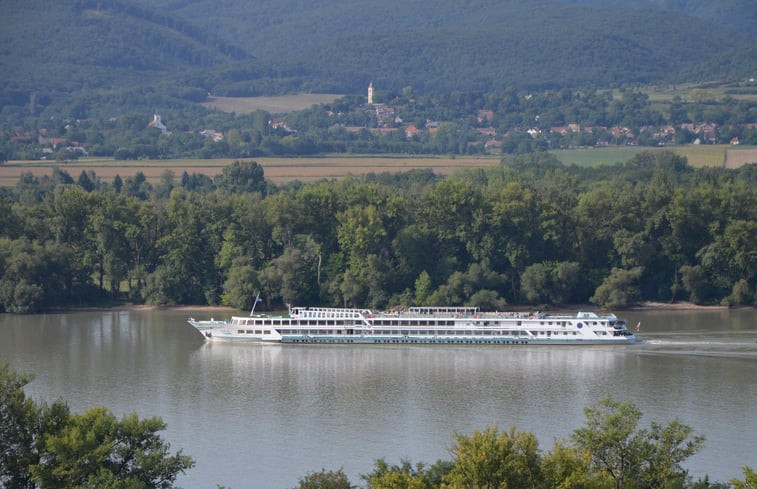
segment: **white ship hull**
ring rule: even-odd
[[[403,313],[375,313],[369,310],[332,308],[310,308],[294,307],[287,316],[259,315],[247,317],[233,317],[230,321],[217,322],[189,320],[191,324],[209,341],[241,341],[267,343],[391,345],[407,344],[502,345],[510,346],[535,344],[552,345],[629,344],[637,341],[636,335],[629,332],[624,322],[611,314],[599,315],[589,312],[580,312],[574,315],[557,315],[518,313],[484,313],[475,308],[452,307],[444,308],[413,308]]]

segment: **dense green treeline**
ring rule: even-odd
[[[607,307],[620,307],[645,300],[689,300],[700,303],[754,304],[757,285],[757,202],[755,165],[735,170],[691,169],[685,159],[669,152],[641,153],[622,166],[591,169],[564,166],[547,154],[506,158],[498,169],[464,172],[442,180],[425,171],[277,187],[265,181],[263,169],[255,163],[234,162],[214,181],[199,175],[166,175],[153,187],[142,175],[106,182],[83,172],[76,180],[60,169],[50,178],[23,177],[14,189],[5,191],[0,202],[0,306],[7,312],[33,312],[61,306],[116,299],[155,304],[220,304],[248,309],[258,290],[269,309],[288,303],[382,307],[411,304],[452,305],[466,304],[501,310],[506,303],[563,304],[591,301]]]

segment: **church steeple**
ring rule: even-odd
[[[369,83],[368,90],[368,103],[369,105],[373,105],[373,101],[374,89],[372,81]]]

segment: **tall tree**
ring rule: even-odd
[[[136,414],[129,414],[119,420],[104,407],[90,409],[82,414],[72,414],[59,432],[46,435],[44,455],[37,464],[32,465],[29,469],[38,485],[45,488],[83,488],[94,487],[164,489],[172,488],[177,476],[192,467],[194,463],[190,457],[181,454],[169,455],[170,446],[156,433],[165,429],[165,424],[158,418],[140,420]]]
[[[455,434],[455,443],[451,449],[454,459],[454,466],[444,478],[444,489],[476,488],[481,489],[499,489],[505,487],[535,489],[541,486],[543,478],[540,462],[541,458],[536,437],[531,433],[518,431],[514,428],[500,432],[496,426],[475,432],[470,436]]]
[[[176,478],[194,465],[193,460],[179,451],[173,455],[169,452],[170,446],[158,434],[166,425],[158,418],[140,420],[135,413],[118,420],[104,407],[91,409],[80,415],[71,413],[64,401],[59,400],[50,405],[36,403],[26,397],[23,389],[32,377],[15,373],[6,365],[0,366],[0,437],[3,446],[0,452],[0,487],[11,489],[59,488],[160,489],[173,488]]]
[[[662,489],[677,477],[681,477],[685,473],[679,464],[700,449],[704,440],[702,436],[692,436],[692,429],[676,419],[665,426],[653,423],[650,430],[639,429],[638,424],[642,415],[641,411],[630,402],[622,402],[609,398],[604,398],[594,406],[585,408],[586,423],[584,427],[574,430],[572,437],[576,448],[590,455],[592,465],[596,471],[607,473],[613,481],[616,489],[623,489],[635,482],[643,488]]]

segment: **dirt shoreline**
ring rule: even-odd
[[[655,302],[647,301],[649,302],[643,302],[637,305],[626,308],[629,310],[705,310],[722,310],[731,308],[730,306],[724,305],[699,305],[688,302],[677,302],[673,303]]]
[[[122,304],[109,307],[88,307],[61,309],[57,312],[76,311],[95,311],[100,310],[104,311],[121,310],[156,310],[179,311],[207,312],[242,313],[242,311],[227,306],[189,305],[157,306],[136,304]],[[731,308],[726,305],[699,305],[688,302],[677,302],[673,303],[646,301],[635,305],[623,308],[618,308],[619,311],[630,310],[634,311],[675,310],[725,310]],[[596,310],[605,308],[590,304],[581,304],[565,306],[545,306],[509,305],[506,310],[521,310],[525,311],[536,310],[548,311],[553,310]]]

